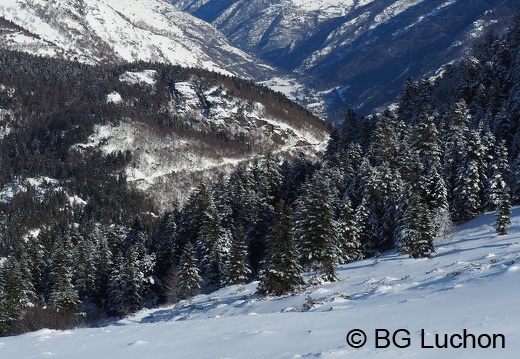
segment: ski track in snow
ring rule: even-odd
[[[0,357],[14,359],[45,358],[123,358],[127,359],[166,358],[363,358],[379,354],[385,358],[513,358],[520,348],[520,335],[518,298],[520,293],[520,208],[514,208],[509,236],[497,236],[493,230],[494,214],[489,213],[462,225],[446,240],[437,246],[437,253],[430,259],[413,260],[390,251],[379,257],[350,263],[339,268],[340,281],[307,288],[303,293],[277,298],[259,298],[254,293],[257,282],[241,286],[232,286],[208,295],[199,295],[191,301],[183,301],[174,306],[142,311],[133,316],[100,328],[86,328],[63,331],[45,329],[15,337],[0,338]],[[473,334],[504,334],[506,348],[488,349],[434,349],[421,347],[421,329],[425,334],[425,345],[432,345],[435,335],[462,333],[464,329]],[[410,347],[376,348],[375,329],[397,330],[406,329],[409,333]],[[369,338],[361,350],[348,347],[345,338],[351,329],[363,329]],[[316,304],[309,308],[304,307],[308,297],[314,298]]]

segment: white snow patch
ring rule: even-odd
[[[106,102],[109,103],[120,104],[123,100],[121,96],[118,92],[115,91],[107,95]]]
[[[119,78],[120,81],[125,82],[131,84],[140,84],[151,85],[151,86],[155,85],[156,81],[157,72],[154,70],[143,70],[145,71],[135,72],[128,71],[122,74]]]

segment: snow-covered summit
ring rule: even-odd
[[[518,299],[520,292],[520,207],[513,210],[510,235],[497,236],[493,230],[494,213],[486,214],[458,227],[451,237],[437,245],[437,253],[430,259],[415,260],[393,253],[345,265],[338,271],[340,281],[307,288],[303,293],[277,298],[261,298],[255,295],[256,282],[243,286],[232,286],[208,295],[201,295],[173,306],[146,311],[104,327],[59,331],[45,329],[20,336],[0,339],[0,354],[5,358],[20,359],[41,357],[64,358],[165,358],[367,358],[376,355],[386,358],[420,357],[425,359],[442,357],[455,358],[513,358],[520,349],[520,337]],[[437,348],[436,338],[454,337],[453,343],[459,345],[464,333],[484,338],[481,344],[487,345],[486,336],[497,336],[496,347],[482,348],[477,344],[474,349],[470,338],[466,348]],[[346,335],[355,329],[363,330],[367,336],[366,344],[357,350],[346,343]],[[386,340],[375,341],[376,330],[387,330],[391,333],[401,330],[395,337],[396,343],[385,348]]]
[[[71,1],[59,0],[50,2],[45,0],[5,0],[0,3],[0,43],[3,47],[38,54],[56,56],[92,63],[111,61],[133,61],[138,60],[169,63],[184,66],[205,68],[211,70],[253,78],[272,72],[272,68],[261,64],[259,60],[232,46],[220,32],[205,22],[175,8],[167,1],[161,0],[79,0]]]

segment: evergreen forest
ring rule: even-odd
[[[511,207],[520,201],[520,15],[503,37],[488,36],[465,60],[445,66],[436,78],[406,80],[398,102],[388,110],[362,117],[349,109],[340,126],[331,129],[327,146],[319,162],[302,155],[284,160],[269,152],[256,160],[239,164],[231,173],[220,175],[216,181],[197,183],[183,204],[172,201],[170,209],[159,213],[143,194],[127,185],[123,169],[129,163],[131,154],[122,152],[107,156],[100,151],[74,152],[70,147],[87,139],[93,127],[108,118],[133,118],[153,122],[165,131],[193,131],[188,122],[168,118],[156,111],[164,92],[136,93],[139,100],[130,107],[119,108],[99,99],[112,90],[114,77],[125,69],[155,68],[164,84],[194,75],[179,67],[154,64],[100,65],[92,66],[4,51],[0,52],[0,109],[0,126],[12,128],[0,137],[0,187],[23,178],[49,178],[42,186],[31,188],[0,204],[0,335],[13,335],[42,328],[63,328],[100,322],[106,318],[124,316],[146,307],[175,302],[227,286],[258,280],[258,296],[278,296],[294,293],[308,285],[337,280],[337,266],[394,249],[415,259],[434,256],[436,244],[447,239],[454,224],[472,219],[485,211],[496,211],[496,233],[507,234]],[[298,108],[280,95],[246,81],[203,72],[207,76],[259,98],[267,96],[273,103]],[[242,146],[248,139],[215,137],[225,145]],[[85,199],[87,204],[70,202],[71,193]],[[310,281],[304,281],[303,272],[310,273]],[[130,85],[124,91],[139,91]]]

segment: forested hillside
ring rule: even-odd
[[[429,257],[435,250],[435,243],[449,232],[453,222],[469,220],[484,211],[496,211],[496,232],[507,233],[511,204],[520,200],[519,88],[520,80],[520,16],[503,38],[488,37],[486,42],[476,47],[472,56],[459,63],[447,66],[439,77],[417,81],[408,80],[395,110],[363,117],[349,110],[341,127],[332,132],[322,161],[314,162],[302,155],[282,161],[273,153],[242,164],[216,181],[199,183],[186,202],[158,215],[139,192],[129,191],[122,172],[116,176],[106,175],[129,161],[124,152],[115,156],[94,151],[87,158],[84,152],[75,157],[68,149],[75,143],[84,143],[90,131],[86,130],[115,107],[93,105],[76,117],[69,116],[66,104],[73,105],[75,99],[66,97],[74,88],[37,103],[29,90],[22,103],[9,94],[10,88],[3,88],[2,107],[18,109],[3,113],[2,163],[2,182],[21,175],[66,179],[62,183],[75,191],[59,190],[50,183],[25,191],[2,205],[2,283],[0,287],[0,328],[5,335],[43,327],[63,327],[84,319],[89,321],[109,315],[123,315],[167,301],[172,302],[202,292],[259,279],[258,293],[277,296],[299,290],[304,284],[301,271],[312,271],[312,282],[335,281],[338,264],[376,255],[393,247],[414,258]],[[107,86],[105,93],[110,93],[110,81],[86,85],[80,96],[96,96],[96,86]],[[50,116],[37,120],[44,102],[61,121],[50,121]],[[144,111],[155,103],[140,99],[130,111]],[[15,111],[24,111],[27,121],[13,121]],[[90,67],[75,67],[79,78],[80,71],[96,71]],[[74,201],[73,193],[87,201]],[[24,80],[22,72],[17,72],[16,79]],[[46,82],[47,71],[43,71],[42,83]],[[8,76],[12,71],[1,71],[1,76]],[[11,130],[19,125],[23,130]]]

